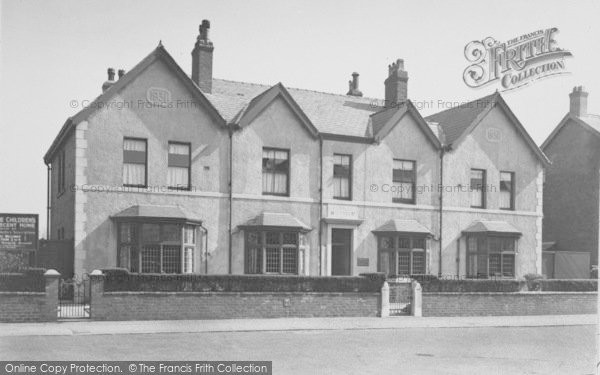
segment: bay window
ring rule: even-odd
[[[410,236],[401,234],[395,235],[382,235],[378,236],[378,247],[379,259],[378,270],[385,273],[389,276],[406,276],[426,273],[426,238],[418,236]]]
[[[515,277],[515,262],[517,238],[512,236],[476,235],[469,235],[467,238],[467,276],[480,278],[495,277]]]
[[[245,273],[250,274],[300,274],[302,267],[302,244],[305,240],[303,234],[297,231],[265,230],[245,230]]]
[[[188,224],[153,222],[118,222],[118,228],[118,263],[119,267],[127,268],[130,272],[141,273],[193,273],[195,264],[194,260],[196,253],[197,226]]]

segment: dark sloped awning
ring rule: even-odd
[[[382,233],[402,233],[425,236],[433,236],[433,233],[428,229],[417,221],[413,220],[394,219],[387,222],[378,228],[372,231],[377,234]]]
[[[313,229],[305,224],[299,219],[288,213],[282,213],[264,212],[250,220],[246,224],[238,226],[241,229],[266,229],[264,228],[279,229],[296,230],[305,232]]]
[[[507,222],[503,221],[482,221],[474,221],[469,227],[462,232],[464,234],[490,234],[514,236],[521,236],[522,234],[519,230]]]
[[[189,223],[202,224],[202,220],[186,213],[183,209],[177,206],[149,205],[134,205],[127,208],[112,216],[111,219],[118,221],[168,221]]]

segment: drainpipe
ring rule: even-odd
[[[232,216],[233,194],[232,184],[233,172],[233,129],[231,126],[229,129],[229,180],[228,184],[229,192],[229,226],[228,261],[228,270],[229,274],[232,274],[232,239],[233,235],[232,224]]]
[[[444,167],[444,159],[445,153],[451,151],[452,147],[451,145],[442,145],[440,152],[440,176],[439,209],[439,255],[438,276],[441,277],[442,275],[442,255],[443,233],[443,203],[444,181],[444,173],[443,175]]]
[[[319,255],[318,265],[319,267],[319,274],[321,277],[322,273],[322,229],[323,223],[322,225],[323,207],[323,139],[321,135],[319,138],[320,156],[319,171],[320,175],[319,188],[319,219],[318,223],[319,227],[318,235]]]
[[[51,207],[51,175],[52,169],[51,164],[47,164],[47,226],[47,230],[46,239],[50,241],[50,233]]]
[[[198,226],[203,230],[204,234],[204,238],[205,244],[204,243],[205,262],[205,274],[208,274],[208,229],[206,228],[202,225]]]
[[[439,235],[438,237],[439,241],[438,272],[438,276],[441,277],[442,273],[442,243],[443,233],[442,229],[443,225],[443,192],[444,188],[443,175],[443,168],[444,150],[443,146],[440,152],[440,181],[439,204]]]

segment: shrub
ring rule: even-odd
[[[106,270],[105,285],[105,291],[143,291],[184,292],[379,292],[385,278],[374,276],[342,276],[322,277],[275,275],[209,275],[187,274],[131,274],[124,270],[112,270]]]

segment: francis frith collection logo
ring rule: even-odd
[[[529,84],[533,81],[555,75],[566,74],[565,58],[573,56],[570,51],[558,47],[555,37],[558,32],[556,27],[543,30],[539,30],[502,42],[496,40],[492,37],[488,37],[482,40],[473,41],[466,45],[464,52],[465,57],[471,64],[465,70],[463,74],[463,80],[469,87],[476,88],[497,82],[501,85],[502,91],[511,90]]]

